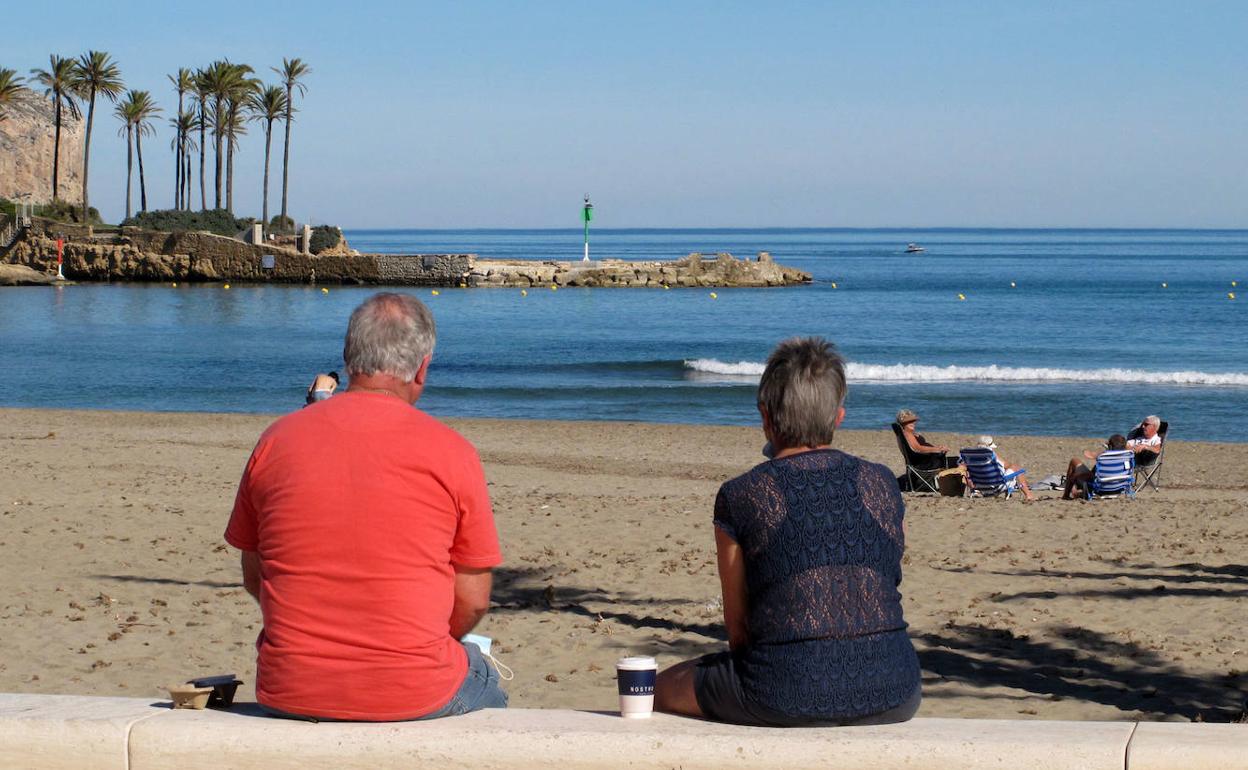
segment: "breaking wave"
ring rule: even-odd
[[[940,366],[909,364],[878,365],[850,362],[847,367],[847,378],[853,382],[898,383],[950,382],[1063,382],[1176,385],[1215,387],[1248,387],[1248,373],[1229,372],[1225,373],[1193,371],[1153,371],[1119,368],[1085,369],[1065,369],[1038,367],[978,366]],[[684,368],[696,376],[715,376],[727,379],[758,379],[764,371],[764,363],[743,361],[725,362],[714,359],[684,360]]]

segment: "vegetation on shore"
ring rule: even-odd
[[[120,225],[167,232],[196,231],[205,231],[220,235],[232,237],[245,230],[256,221],[250,218],[237,218],[223,208],[203,211],[181,211],[172,209],[142,212],[123,221]]]
[[[278,84],[263,84],[250,65],[220,59],[198,69],[180,68],[168,77],[177,98],[176,112],[168,121],[175,135],[169,145],[176,161],[171,212],[192,212],[194,155],[198,151],[200,217],[167,218],[169,211],[153,212],[173,225],[200,220],[219,229],[203,228],[218,233],[226,224],[222,211],[234,222],[254,221],[233,218],[234,157],[249,121],[263,125],[265,143],[261,222],[272,231],[293,232],[295,223],[288,215],[289,172],[295,95],[306,97],[306,80],[312,69],[299,58],[283,59],[281,67],[270,68],[279,78]],[[127,88],[118,64],[108,52],[91,50],[76,58],[50,55],[48,69],[32,69],[30,84],[13,69],[0,68],[0,121],[4,120],[6,106],[36,86],[53,103],[54,143],[50,183],[52,203],[36,208],[40,216],[79,222],[99,222],[98,212],[89,205],[89,175],[96,106],[102,100],[115,104],[114,113],[122,124],[118,132],[127,142],[127,161],[125,202],[126,222],[137,222],[149,211],[143,159],[143,139],[156,136],[155,117],[163,111],[150,91]],[[66,113],[74,120],[84,116],[86,121],[83,150],[82,201],[77,213],[60,198],[61,133]],[[281,214],[269,219],[270,157],[274,123],[284,122]],[[134,160],[138,159],[139,215],[133,217],[131,192]],[[206,160],[210,143],[213,150],[212,209],[209,204]]]
[[[81,218],[82,210],[78,207],[63,200],[55,200],[48,203],[32,206],[32,215],[57,221],[81,224],[86,224]],[[10,217],[15,217],[18,203],[8,199],[0,198],[0,214],[4,214]],[[99,211],[93,207],[89,209],[89,223],[95,225],[103,224]]]

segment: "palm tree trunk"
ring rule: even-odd
[[[54,138],[54,152],[52,182],[52,198],[54,202],[58,197],[59,165],[59,149],[61,129],[62,113],[62,98],[59,93],[55,95],[56,100]]]
[[[227,155],[226,178],[226,210],[233,216],[233,177],[235,140],[232,137],[227,139]]]
[[[183,188],[182,179],[183,164],[182,160],[183,154],[182,150],[185,134],[182,123],[183,105],[183,92],[179,84],[178,99],[177,125],[176,127],[177,133],[175,145],[176,170],[175,175],[175,193],[174,210],[182,210],[182,192]]]
[[[185,210],[190,211],[191,207],[192,189],[192,154],[189,150],[189,146],[184,147],[184,178],[185,190],[184,199]]]
[[[126,205],[125,210],[125,218],[129,220],[132,214],[131,203],[131,185],[133,158],[132,137],[132,131],[128,125],[126,138],[127,142],[127,171],[125,201]]]
[[[141,212],[146,214],[147,208],[145,186],[144,168],[141,150],[141,130],[135,132],[135,142],[139,168],[140,188]]]
[[[183,168],[182,149],[182,131],[179,126],[174,148],[175,156],[175,189],[174,210],[182,210],[182,200],[181,200],[183,188],[182,179]]]
[[[290,148],[290,132],[292,113],[292,87],[289,83],[286,90],[287,102],[285,120],[285,135],[283,161],[283,168],[281,214],[283,230],[287,227],[288,219],[288,175]]]
[[[266,123],[266,133],[263,188],[262,220],[266,233],[269,226],[269,186],[270,164],[271,137],[273,120],[269,119]]]
[[[89,162],[96,92],[92,89],[89,95],[89,106],[84,151],[82,190],[82,201],[83,223],[90,225],[89,213],[90,209],[89,202],[88,182],[89,174]]]
[[[200,107],[200,120],[199,127],[200,131],[199,152],[199,178],[201,197],[201,210],[206,210],[206,192],[205,169],[206,143],[206,116],[205,111],[206,103],[201,100]]]
[[[215,196],[214,201],[216,209],[220,209],[222,202],[222,175],[223,169],[222,165],[224,152],[223,143],[224,134],[222,127],[223,114],[221,108],[221,100],[217,99],[215,105],[215,122],[214,129],[215,151]]]

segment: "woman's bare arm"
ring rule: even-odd
[[[719,572],[723,599],[724,619],[731,649],[736,650],[743,648],[748,644],[747,614],[748,610],[748,594],[743,555],[738,543],[716,526],[715,533]]]

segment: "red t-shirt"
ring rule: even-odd
[[[242,477],[225,537],[232,546],[259,554],[261,566],[260,605],[265,625],[257,641],[256,697],[263,705],[296,714],[351,720],[401,720],[427,715],[448,703],[466,677],[467,661],[462,646],[448,634],[454,587],[454,565],[471,568],[494,567],[502,560],[483,470],[476,452],[468,440],[424,413],[387,394],[349,391],[277,420],[259,439]]]

